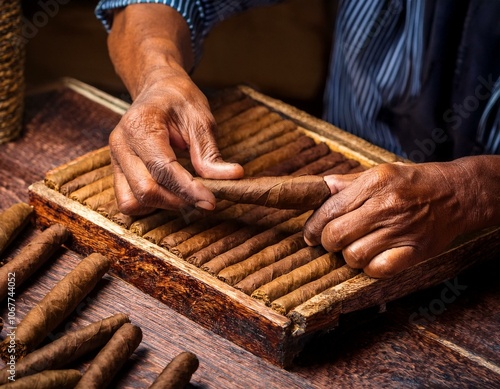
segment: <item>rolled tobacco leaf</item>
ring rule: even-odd
[[[155,228],[166,223],[171,220],[179,216],[179,212],[172,211],[166,210],[160,210],[150,215],[135,221],[130,226],[130,231],[138,235],[138,236],[142,236],[146,233]]]
[[[80,389],[106,388],[113,378],[139,345],[142,340],[142,332],[140,328],[129,323],[125,323],[117,330],[108,342],[96,356],[75,388]]]
[[[209,102],[211,110],[215,111],[221,107],[238,100],[242,99],[244,96],[243,92],[237,88],[228,88],[216,92],[214,95],[209,98]]]
[[[84,205],[93,210],[96,210],[101,206],[108,203],[114,199],[115,199],[115,196],[114,187],[109,187],[101,192],[85,199],[83,202]]]
[[[238,203],[255,204],[276,208],[289,209],[301,209],[306,210],[315,209],[322,205],[331,195],[331,191],[322,177],[309,175],[309,176],[261,177],[236,180],[215,180],[198,178],[208,189],[212,191],[217,198],[233,201]]]
[[[61,186],[67,182],[83,174],[109,164],[111,163],[111,159],[108,145],[96,151],[93,151],[82,156],[64,165],[58,167],[46,173],[44,181],[49,188],[59,191]]]
[[[252,107],[245,111],[227,120],[223,123],[218,126],[216,134],[217,134],[217,137],[221,137],[238,129],[238,127],[242,126],[250,122],[255,123],[258,119],[262,117],[269,112],[269,108],[259,105]]]
[[[306,247],[290,255],[259,270],[249,275],[235,285],[235,288],[240,290],[249,295],[255,290],[261,286],[272,281],[272,280],[297,268],[326,253],[325,251],[320,245],[315,247]]]
[[[2,388],[9,389],[69,389],[74,388],[77,383],[81,379],[82,375],[78,370],[69,369],[67,370],[48,370],[35,374],[21,378],[2,386]]]
[[[74,179],[64,184],[60,187],[60,191],[63,195],[68,196],[73,192],[100,179],[113,174],[113,168],[111,164],[94,170],[77,177]]]
[[[67,240],[70,235],[69,231],[63,225],[55,224],[45,230],[33,239],[10,261],[0,268],[0,302],[7,296],[9,288],[9,274],[14,273],[15,287],[17,288],[47,261],[58,248]]]
[[[302,235],[302,232],[298,232],[284,239],[278,243],[265,248],[259,252],[240,262],[224,269],[218,273],[217,277],[230,285],[234,285],[250,274],[295,252],[306,246],[305,242]]]
[[[317,279],[343,264],[343,260],[334,253],[328,253],[294,270],[289,273],[279,277],[255,290],[250,296],[262,301],[269,306],[271,302],[309,282]]]
[[[150,387],[150,389],[183,389],[189,382],[192,376],[199,366],[199,361],[196,355],[190,352],[182,352],[171,360],[171,361],[165,368]]]
[[[322,292],[329,288],[339,284],[357,275],[361,271],[349,267],[348,265],[345,265],[333,270],[327,274],[316,280],[308,283],[277,299],[271,303],[271,308],[284,315],[294,308],[306,301],[317,294]]]
[[[34,349],[48,334],[68,316],[91,290],[108,270],[110,266],[110,261],[100,254],[94,253],[85,258],[69,273],[60,281],[54,287],[41,301],[30,310],[17,326],[15,334],[15,355],[18,360]],[[11,338],[7,337],[0,345],[0,354],[3,360],[7,360],[12,353]]]
[[[29,222],[34,209],[29,205],[25,203],[18,203],[13,205],[1,213],[0,214],[0,255],[4,251],[7,246],[11,243]]]
[[[120,313],[97,322],[88,325],[80,329],[70,332],[41,348],[34,351],[16,363],[15,370],[16,379],[46,370],[58,369],[66,365],[92,351],[101,347],[106,344],[115,332],[124,324],[130,322],[128,316]],[[9,374],[8,367],[0,370],[0,384],[8,383]]]
[[[319,174],[330,169],[345,160],[345,158],[342,154],[332,151],[332,152],[321,158],[313,162],[312,162],[298,170],[293,173],[294,176],[307,175],[312,175]]]
[[[69,197],[73,200],[83,203],[87,199],[93,196],[101,193],[107,189],[113,187],[113,175],[109,175],[104,177],[85,186],[71,193],[70,193]]]
[[[250,108],[256,105],[256,102],[250,98],[245,97],[241,99],[215,109],[212,113],[217,124],[221,125],[220,124],[229,119]]]

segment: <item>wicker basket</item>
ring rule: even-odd
[[[22,126],[22,116],[24,100],[24,43],[21,32],[21,8],[19,0],[2,0],[0,7],[0,144],[16,138],[20,134]]]

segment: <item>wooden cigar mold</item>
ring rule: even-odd
[[[360,273],[347,280],[316,295],[283,315],[216,277],[180,258],[167,249],[136,234],[41,182],[36,182],[30,188],[30,203],[34,207],[37,223],[43,227],[58,222],[66,226],[72,233],[71,247],[83,255],[98,252],[112,259],[112,273],[205,327],[226,338],[256,355],[282,367],[288,367],[310,338],[337,326],[341,315],[366,308],[384,304],[418,290],[443,282],[476,263],[491,256],[500,249],[500,228],[490,229],[462,239],[447,251],[406,270],[391,279],[377,280]],[[263,112],[254,109],[238,120],[238,115],[256,106],[264,107],[271,112],[279,114],[282,120],[295,123],[290,131],[297,131],[313,140],[315,145],[323,142],[335,153],[342,154],[338,172],[359,171],[360,167],[368,168],[382,163],[399,161],[398,157],[295,108],[261,94],[248,87],[240,87],[235,91],[215,98],[212,106],[214,116],[225,123],[225,139],[240,126],[248,129],[253,121],[262,123]],[[282,156],[272,152],[273,156],[272,166],[261,165],[255,176],[277,171],[276,166],[280,163],[290,166]],[[202,222],[204,216],[189,210],[178,215],[186,219],[186,225]],[[295,157],[311,146],[289,142],[289,147],[295,154],[286,157]],[[240,215],[234,220],[235,226],[243,228],[245,220],[251,220],[251,207],[247,214]],[[278,125],[274,122],[251,135],[267,142],[265,131]],[[112,105],[116,103],[100,94],[90,97],[103,104]],[[70,165],[79,165],[89,154],[51,171],[56,173]],[[72,87],[88,96],[92,94],[85,85],[77,84]],[[238,134],[235,142],[245,142],[245,134]],[[110,108],[123,112],[125,107],[119,104]],[[264,225],[260,231],[257,226],[254,235],[271,227]],[[99,149],[95,153],[105,154],[107,149]],[[262,159],[263,155],[255,155],[254,159]],[[296,232],[282,236],[282,240]],[[237,150],[228,146],[227,150]]]

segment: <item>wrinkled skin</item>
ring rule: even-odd
[[[494,170],[495,166],[487,163],[488,158],[496,159],[496,166],[500,160],[496,157],[475,157],[448,163],[431,163],[418,165],[404,164],[391,164],[381,165],[362,173],[343,176],[329,176],[325,178],[332,192],[332,197],[309,218],[303,234],[310,245],[321,244],[329,251],[342,251],[347,264],[355,268],[363,269],[366,274],[379,278],[389,277],[408,267],[440,253],[460,234],[498,223],[498,202],[489,202],[482,204],[478,201],[487,191],[482,187],[481,174],[476,172],[475,158],[483,158],[484,162]],[[498,183],[491,183],[491,187],[498,187]],[[498,201],[498,193],[492,197]]]

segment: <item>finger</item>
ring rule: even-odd
[[[117,177],[120,190],[117,200],[123,209],[122,213],[134,214],[144,208],[178,209],[187,207],[190,204],[184,200],[157,183],[151,176],[142,161],[136,156],[130,156],[122,160],[124,161],[120,164],[118,162],[114,165],[119,165],[119,172]],[[198,203],[195,205],[205,209],[214,209],[206,205],[202,206]],[[134,170],[126,174],[126,169],[132,166]],[[126,182],[127,186],[123,183]]]
[[[193,166],[198,174],[203,178],[226,179],[233,179],[240,178],[244,175],[244,171],[241,165],[234,163],[225,162],[222,158],[221,154],[217,146],[213,130],[213,128],[206,128],[198,127],[190,135],[190,153]]]
[[[357,209],[336,218],[327,224],[323,229],[321,233],[321,243],[326,250],[333,252],[340,251],[350,244],[363,237],[380,228],[382,221],[378,213],[379,211],[369,199],[363,206]]]
[[[146,207],[142,206],[135,198],[130,187],[127,182],[126,178],[117,163],[113,163],[114,187],[115,191],[115,195],[119,210],[123,213],[129,215],[144,215],[152,212],[155,208]]]
[[[363,270],[368,275],[375,278],[388,278],[393,276],[407,268],[420,262],[425,259],[418,250],[411,246],[404,246],[400,247],[394,248],[385,251],[374,257]]]
[[[337,175],[329,175],[323,177],[325,181],[330,189],[332,195],[336,194],[348,187],[361,173],[353,173],[355,174]]]

